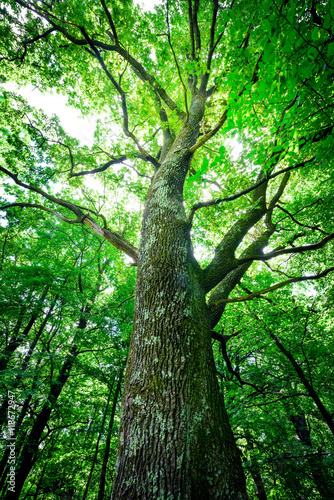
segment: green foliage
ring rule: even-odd
[[[193,49],[189,35],[187,2],[167,2],[160,2],[153,12],[144,12],[130,0],[106,2],[121,42],[118,47],[102,1],[55,1],[49,21],[41,2],[1,2],[0,45],[2,82],[34,85],[43,92],[56,91],[67,95],[69,104],[86,115],[98,115],[93,144],[90,148],[66,133],[58,119],[31,107],[16,91],[0,90],[1,262],[0,317],[3,347],[18,343],[1,375],[2,402],[6,404],[6,390],[11,386],[19,404],[16,417],[21,419],[18,440],[21,448],[45,402],[53,406],[49,421],[42,434],[35,464],[26,481],[20,498],[40,492],[46,499],[82,498],[93,461],[95,465],[87,498],[97,498],[103,456],[109,432],[111,445],[105,497],[109,496],[116,457],[119,404],[111,431],[103,419],[110,395],[109,412],[125,362],[132,325],[136,267],[101,236],[103,228],[139,247],[143,208],[167,132],[176,137],[182,129],[193,91],[188,83],[209,74],[209,95],[203,119],[198,125],[199,141],[213,131],[226,112],[226,118],[200,149],[195,150],[184,188],[184,208],[188,215],[196,203],[214,201],[194,214],[191,237],[195,256],[203,269],[211,262],[223,238],[262,206],[255,189],[228,202],[225,198],[247,189],[264,176],[267,180],[279,170],[291,168],[290,178],[279,201],[270,212],[269,205],[281,186],[282,175],[271,179],[267,187],[267,212],[241,236],[234,255],[238,258],[269,228],[268,216],[274,228],[270,237],[270,249],[286,249],[315,244],[334,232],[333,126],[334,2],[288,1],[237,1],[230,7],[219,1],[215,30],[216,46],[209,71],[207,67],[213,2],[201,2],[197,20],[201,35],[201,49]],[[215,330],[229,337],[225,351],[215,340],[213,350],[233,430],[242,451],[250,498],[256,498],[254,475],[261,473],[268,499],[326,498],[323,483],[333,490],[333,439],[317,405],[290,360],[278,346],[277,341],[291,354],[329,414],[333,415],[333,276],[329,274],[321,280],[294,284],[248,302],[228,304]],[[316,275],[333,265],[331,242],[316,251],[282,255],[267,263],[255,260],[229,295],[231,299],[267,288],[291,277]],[[56,402],[49,395],[75,343],[77,354],[69,375]],[[101,231],[93,233],[73,213],[73,206],[99,225]],[[304,417],[312,436],[306,443],[294,423]],[[175,105],[170,107],[157,90],[160,85]],[[85,41],[82,26],[95,47],[97,52]],[[96,458],[94,453],[98,435],[101,439]],[[29,331],[23,334],[31,318],[35,318]],[[62,28],[46,32],[54,23]],[[124,118],[125,98],[128,123]],[[86,328],[77,328],[83,319]]]

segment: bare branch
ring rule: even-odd
[[[321,229],[317,226],[312,226],[304,224],[296,220],[292,214],[285,209],[279,205],[276,205],[277,207],[278,208],[285,213],[297,224],[302,227],[305,227],[310,229],[313,231],[318,230],[316,231],[320,231],[323,234],[327,235],[330,234],[326,232]]]

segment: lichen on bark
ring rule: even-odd
[[[199,120],[203,114],[203,103],[200,98],[191,108],[194,114],[180,132],[162,165],[155,175],[146,199],[138,263],[134,322],[124,388],[119,450],[114,483],[113,499],[162,499],[166,500],[223,499],[235,500],[245,498],[245,483],[238,451],[234,441],[217,382],[211,345],[209,311],[206,304],[202,272],[191,253],[190,228],[183,205],[183,185],[191,158],[188,149],[196,141]]]

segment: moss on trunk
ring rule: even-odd
[[[183,133],[157,173],[147,196],[138,266],[134,324],[126,373],[123,400],[123,413],[120,430],[119,449],[114,482],[113,499],[159,499],[163,500],[210,499],[246,499],[244,478],[239,454],[227,418],[217,380],[211,345],[209,314],[202,282],[202,272],[191,253],[190,228],[183,208],[182,189],[190,158],[186,151],[192,131],[188,125]]]

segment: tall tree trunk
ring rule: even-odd
[[[38,368],[41,361],[41,356],[37,363],[35,368],[35,372],[33,380],[31,387],[30,392],[27,396],[23,404],[18,418],[16,423],[16,427],[19,431],[21,429],[21,425],[25,417],[27,412],[34,393],[35,388],[36,388],[39,376],[39,372]],[[0,463],[0,493],[3,488],[6,492],[6,487],[5,482],[7,478],[7,473],[9,466],[8,460],[10,451],[8,446],[5,451],[2,459]],[[16,439],[15,444],[15,451],[17,457],[25,440],[25,436],[23,433],[19,433]]]
[[[210,323],[201,270],[192,254],[190,238],[190,225],[185,214],[182,191],[191,156],[187,151],[195,142],[198,132],[198,124],[203,116],[205,99],[200,94],[192,102],[188,123],[182,129],[161,167],[156,173],[146,199],[138,264],[134,323],[125,379],[123,399],[123,415],[120,427],[118,455],[112,499],[117,500],[148,499],[206,499],[235,500],[247,497],[240,456],[233,437],[218,384],[211,345]]]
[[[32,500],[38,500],[38,496],[40,495],[40,491],[44,477],[46,469],[47,464],[45,461],[45,463],[42,470],[38,481],[36,487],[33,498]]]
[[[100,479],[99,490],[97,500],[104,500],[104,496],[106,480],[106,473],[110,450],[111,434],[114,422],[114,419],[116,411],[116,407],[120,392],[122,383],[123,371],[123,367],[119,375],[119,379],[116,387],[113,400],[113,404],[110,417],[106,442],[101,473]]]
[[[261,471],[256,459],[251,459],[250,472],[257,489],[256,496],[258,500],[267,500],[267,497],[264,485],[264,482],[262,478]],[[247,444],[249,449],[252,450],[254,449],[254,445],[250,435],[246,434],[246,438]]]

